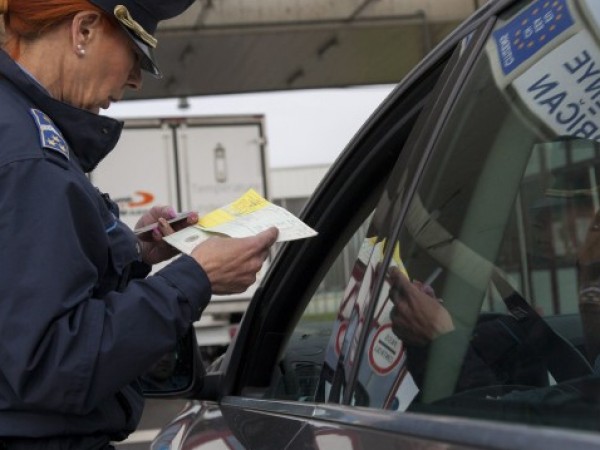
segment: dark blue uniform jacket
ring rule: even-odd
[[[182,256],[155,274],[144,278],[150,270],[141,260],[135,236],[119,219],[115,205],[91,185],[86,176],[114,146],[120,135],[123,123],[76,108],[53,99],[5,53],[0,52],[0,436],[42,437],[99,433],[119,440],[135,429],[144,403],[135,379],[169,350],[199,316],[211,296],[210,284],[204,272],[191,257]]]

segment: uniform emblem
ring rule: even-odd
[[[31,109],[30,111],[35,121],[39,131],[41,147],[56,151],[60,153],[68,159],[70,158],[69,148],[64,138],[52,121],[46,114],[39,110],[35,109]]]

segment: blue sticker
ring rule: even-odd
[[[538,0],[522,11],[501,27],[493,32],[493,38],[496,44],[501,67],[504,75],[508,75],[552,41],[575,23],[570,11],[566,0]]]
[[[42,147],[48,149],[56,151],[60,153],[68,159],[70,158],[69,148],[65,140],[50,118],[46,114],[39,110],[35,109],[31,109],[30,111],[35,120],[37,126],[40,134],[40,142]]]

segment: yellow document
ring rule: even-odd
[[[317,235],[318,233],[288,211],[271,203],[251,188],[244,195],[228,205],[213,211],[200,218],[196,225],[186,228],[164,238],[164,240],[182,252],[188,254],[192,251],[194,247],[214,234],[219,234],[239,238],[253,236],[273,226],[278,228],[279,232],[277,242],[282,242],[307,238]]]

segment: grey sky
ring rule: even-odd
[[[370,115],[389,93],[393,87],[389,85],[333,89],[292,91],[197,97],[189,99],[190,108],[184,110],[178,109],[178,99],[121,102],[112,106],[104,113],[116,118],[135,118],[240,114],[265,114],[265,119],[270,167],[300,166],[332,163],[355,133]]]

